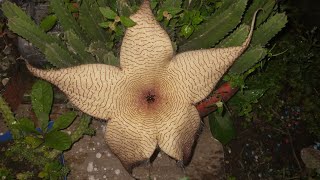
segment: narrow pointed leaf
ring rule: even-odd
[[[253,45],[257,45],[259,44],[263,46],[267,44],[276,34],[280,32],[283,27],[284,29],[286,22],[287,24],[287,16],[284,14],[286,13],[277,13],[271,17],[254,32],[253,37],[251,43]]]
[[[262,10],[257,17],[256,24],[255,22],[255,27],[259,27],[259,25],[263,23],[270,15],[272,12],[276,2],[275,0],[265,0],[263,1],[253,1],[252,5],[250,6],[245,15],[244,18],[243,22],[248,25],[250,25],[250,24],[252,17],[256,10],[262,8]]]
[[[216,15],[218,15],[223,13],[236,1],[232,0],[224,0],[220,3],[222,3],[220,7],[218,9],[216,13]]]
[[[94,56],[97,62],[102,63],[113,65],[119,65],[119,63],[120,63],[118,58],[116,58],[111,50],[107,50],[106,46],[103,43],[99,41],[98,42],[94,42],[90,44],[89,48],[86,50]]]
[[[125,16],[129,17],[134,11],[133,8],[132,8],[127,0],[116,0],[116,5],[115,3],[111,3],[114,7],[115,5],[117,6],[113,8],[117,8],[117,12],[118,12],[120,16]]]
[[[186,51],[192,49],[196,49],[213,47],[216,44],[222,39],[237,26],[240,22],[243,13],[246,7],[247,0],[240,0],[235,3],[230,6],[230,7],[220,14],[211,16],[208,21],[203,24],[196,30],[194,32],[186,42],[181,43],[180,51]]]
[[[245,25],[241,25],[231,34],[219,43],[216,47],[226,47],[239,46],[244,42],[248,35],[249,31],[249,26]]]
[[[8,19],[8,24],[9,29],[28,40],[29,41],[43,52],[45,51],[45,48],[47,43],[51,43],[58,42],[57,39],[47,34],[33,23],[34,24],[29,24],[25,21],[23,19],[17,18],[12,18]]]
[[[19,7],[15,4],[9,1],[5,1],[2,5],[2,10],[7,18],[18,18],[22,20],[27,24],[34,24],[33,20]]]
[[[260,46],[256,46],[252,48],[251,48],[244,53],[233,65],[229,71],[229,73],[240,74],[246,71],[252,67],[252,66],[258,62],[267,55],[267,49],[264,48]]]
[[[102,29],[98,24],[104,21],[104,19],[102,15],[99,10],[99,6],[96,1],[87,0],[83,0],[80,7],[79,19],[79,23],[90,39],[92,41],[97,41],[99,40],[104,42],[108,40],[108,33]]]
[[[55,43],[51,43],[53,44],[47,44],[46,47],[44,54],[45,54],[48,61],[52,64],[57,67],[66,67],[77,64],[77,62],[72,56],[69,51],[68,51],[57,44]]]
[[[85,33],[84,34],[81,28],[68,9],[66,4],[61,0],[51,0],[50,3],[50,5],[58,18],[60,23],[64,30],[65,31],[72,29],[78,36],[82,38],[84,42],[89,42],[89,41]]]
[[[68,30],[70,31],[66,31],[65,33],[68,43],[69,46],[72,51],[78,58],[79,63],[83,64],[84,63],[94,63],[95,61],[94,57],[91,54],[87,52],[86,51],[87,46],[86,45],[72,30]]]

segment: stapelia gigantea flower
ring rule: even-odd
[[[248,37],[242,45],[237,47],[204,49],[174,54],[170,39],[165,30],[159,25],[151,11],[149,0],[145,0],[138,11],[129,18],[135,21],[136,25],[127,29],[122,43],[120,57],[120,67],[101,64],[87,64],[64,69],[50,70],[42,70],[35,68],[28,64],[28,69],[36,76],[46,80],[60,88],[68,97],[72,103],[82,111],[92,116],[103,119],[108,120],[107,128],[105,136],[106,141],[113,152],[121,161],[125,168],[130,172],[134,166],[149,159],[157,147],[176,160],[186,163],[190,159],[192,149],[201,120],[195,104],[208,96],[217,82],[232,64],[236,58],[240,56],[249,44],[252,34],[252,26]]]

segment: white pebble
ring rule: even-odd
[[[108,168],[104,168],[105,172],[107,169]]]
[[[99,169],[95,168],[94,167],[94,171],[97,171]]]
[[[9,78],[4,78],[2,81],[3,86],[4,86],[9,82]]]
[[[102,126],[102,131],[105,132],[106,130],[106,126],[102,125],[101,128]]]
[[[158,157],[160,158],[161,156],[160,152],[157,156]]]
[[[94,176],[92,175],[90,175],[88,179],[91,180],[95,180]]]
[[[111,153],[108,152],[107,155],[109,157],[111,157]]]
[[[92,148],[93,152],[95,149],[96,148]]]
[[[106,175],[104,175],[103,178],[106,179]]]
[[[98,147],[100,144],[100,142],[97,142]]]
[[[114,171],[116,175],[119,175],[120,174],[120,170],[118,169],[117,169]]]
[[[89,162],[87,167],[87,171],[90,172],[94,171],[93,170],[93,162]]]
[[[101,158],[102,154],[100,153],[96,153],[96,158],[99,158],[97,159]]]

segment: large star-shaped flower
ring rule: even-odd
[[[136,22],[135,26],[127,29],[122,43],[120,57],[120,67],[101,64],[87,64],[69,68],[54,70],[41,70],[28,65],[29,70],[36,76],[46,80],[60,88],[68,97],[72,103],[84,112],[95,117],[108,120],[105,138],[112,151],[119,158],[126,169],[131,171],[132,167],[150,158],[157,147],[176,160],[187,162],[190,157],[195,138],[200,125],[200,117],[195,104],[205,98],[213,89],[215,85],[235,60],[248,46],[252,33],[252,27],[248,37],[242,46],[225,48],[216,48],[186,52],[175,55],[170,39],[166,32],[155,19],[150,8],[149,0],[145,0],[138,11],[129,18]]]

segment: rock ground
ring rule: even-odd
[[[173,159],[170,158],[162,152],[159,153],[155,161],[150,166],[146,165],[143,165],[134,169],[133,175],[140,179],[150,179],[154,180],[158,179],[173,180],[177,180],[187,176],[191,179],[220,179],[223,172],[222,163],[223,165],[223,147],[219,142],[212,138],[209,130],[206,125],[199,138],[192,161],[185,169],[180,168]],[[107,179],[122,180],[133,179],[125,170],[118,159],[114,156],[104,141],[104,132],[106,129],[106,123],[99,121],[93,121],[92,127],[96,129],[96,135],[92,137],[85,137],[75,144],[72,149],[64,154],[66,163],[70,166],[71,172],[67,179],[77,179],[102,180]]]

